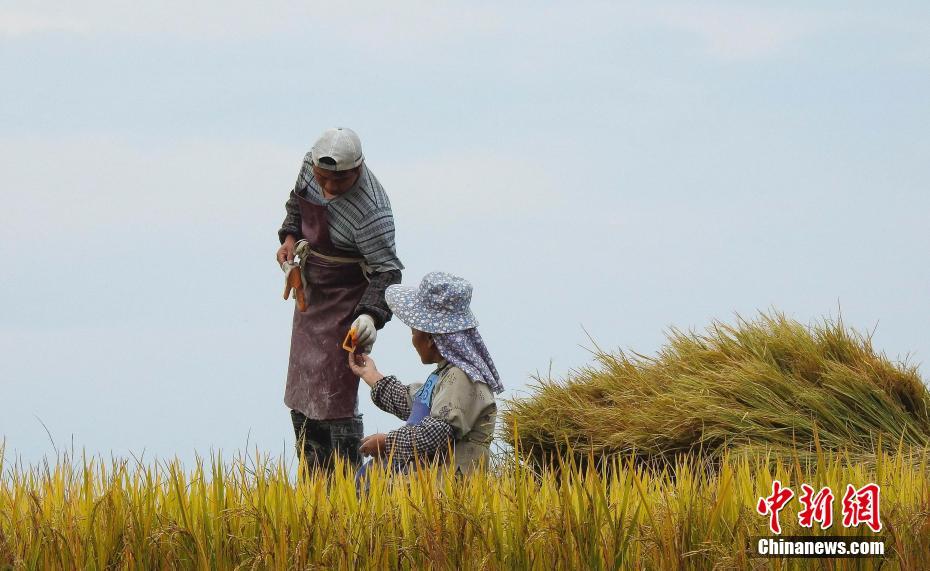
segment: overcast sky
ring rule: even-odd
[[[534,372],[558,376],[590,362],[588,332],[601,347],[655,353],[669,327],[702,329],[711,321],[775,307],[804,323],[841,311],[847,324],[873,333],[877,348],[917,364],[930,359],[930,13],[925,2],[762,3],[536,2],[243,3],[238,1],[54,2],[12,0],[0,4],[0,429],[11,455],[32,462],[53,451],[43,421],[59,449],[73,444],[92,452],[183,458],[250,445],[275,454],[291,453],[293,435],[283,397],[293,302],[282,301],[283,276],[273,260],[286,199],[304,154],[325,127],[349,126],[360,134],[368,164],[392,197],[405,282],[413,284],[432,269],[456,272],[474,282],[473,306],[510,396],[524,390]],[[381,333],[373,354],[381,369],[412,382],[429,374],[409,344],[409,330],[395,319]],[[367,433],[392,429],[400,422],[373,409],[364,386],[361,398]]]

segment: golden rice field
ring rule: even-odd
[[[218,457],[186,467],[175,461],[142,465],[120,460],[68,459],[38,466],[0,465],[0,569],[733,569],[930,569],[930,479],[927,453],[898,452],[880,452],[871,463],[854,462],[840,454],[825,453],[809,464],[797,457],[723,456],[709,469],[697,459],[681,460],[666,470],[650,473],[631,461],[613,460],[603,474],[565,464],[559,471],[538,473],[509,459],[486,473],[464,478],[440,477],[435,467],[404,477],[387,478],[375,471],[369,492],[357,498],[351,474],[296,479],[284,460],[258,455],[225,463]],[[758,498],[770,494],[773,477],[795,488],[803,483],[840,490],[847,484],[880,483],[882,532],[876,534],[863,526],[846,529],[836,523],[828,532],[885,540],[885,557],[865,559],[766,559],[754,557],[750,537],[768,534],[767,519],[754,511]],[[793,501],[780,515],[784,535],[827,533],[801,530],[796,517],[799,505]]]
[[[374,470],[369,492],[357,496],[352,475],[298,477],[284,459],[257,454],[225,461],[219,455],[186,467],[175,461],[150,463],[66,457],[34,467],[4,460],[0,445],[0,569],[640,569],[930,569],[930,392],[915,366],[894,362],[872,348],[870,337],[848,329],[838,320],[805,326],[774,312],[730,325],[715,323],[704,333],[673,331],[656,356],[596,351],[597,363],[572,372],[565,380],[539,379],[529,396],[507,402],[501,436],[515,451],[498,458],[488,471],[457,479],[434,466],[393,478]],[[762,558],[755,555],[758,536],[772,536],[767,516],[756,513],[759,500],[772,494],[775,479],[796,493],[781,512],[782,536],[841,535],[883,542],[884,556],[867,558]],[[842,525],[844,489],[880,484],[880,530]],[[832,527],[802,528],[798,519],[802,483],[833,491]]]

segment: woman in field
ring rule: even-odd
[[[468,281],[447,273],[433,272],[426,275],[417,288],[394,285],[387,288],[385,298],[394,315],[411,328],[412,343],[422,363],[437,365],[424,383],[401,384],[394,376],[382,375],[369,355],[351,353],[349,359],[350,369],[370,386],[372,400],[379,408],[407,421],[405,425],[393,431],[371,435],[363,439],[360,451],[364,454],[381,458],[391,457],[394,469],[405,472],[413,460],[430,461],[436,459],[447,461],[446,452],[452,448],[456,473],[467,473],[486,463],[489,456],[497,410],[494,394],[503,390],[495,365],[477,329],[477,321],[470,309],[472,286]],[[359,472],[360,477],[367,467],[367,463]]]

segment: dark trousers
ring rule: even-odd
[[[361,456],[359,449],[363,432],[363,424],[361,416],[343,419],[325,420],[316,420],[308,418],[298,411],[290,410],[295,436],[298,455],[303,457],[305,467],[308,471],[316,468],[332,473],[334,455],[339,455],[354,470],[361,464]]]

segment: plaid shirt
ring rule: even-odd
[[[415,425],[405,425],[386,434],[386,449],[388,454],[393,456],[393,461],[397,466],[404,467],[417,458],[426,459],[443,458],[448,449],[448,444],[454,439],[454,429],[449,423],[433,416],[427,416]],[[372,389],[371,397],[376,406],[404,420],[409,418],[411,410],[411,398],[407,387],[401,383],[393,376],[387,376],[378,381]]]
[[[393,214],[388,196],[373,173],[363,163],[356,187],[337,199],[326,200],[313,174],[310,153],[307,153],[293,190],[285,205],[286,215],[278,234],[281,243],[289,234],[298,239],[302,237],[300,211],[297,196],[326,207],[330,237],[335,247],[346,252],[347,256],[363,256],[373,273],[370,277],[370,282],[352,317],[365,313],[373,317],[378,329],[391,319],[392,314],[384,299],[384,292],[389,285],[401,283],[403,265],[396,254]]]

